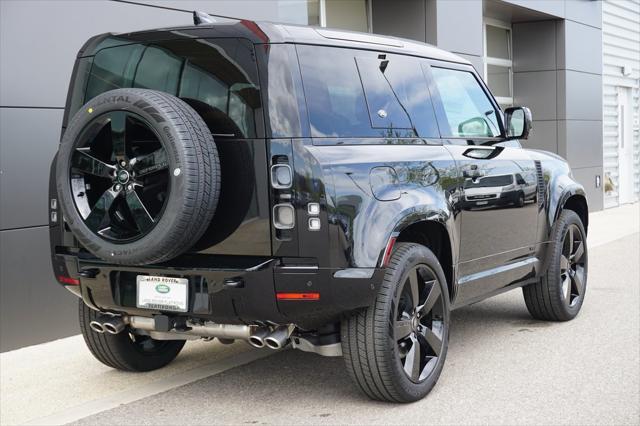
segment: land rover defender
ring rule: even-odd
[[[424,397],[437,382],[447,354],[451,311],[508,290],[522,288],[527,308],[536,320],[567,321],[578,315],[586,292],[588,211],[584,188],[574,179],[567,163],[556,154],[521,148],[531,129],[531,113],[525,106],[501,109],[478,73],[466,59],[425,44],[396,38],[318,28],[240,20],[124,34],[104,34],[91,38],[78,53],[68,93],[59,149],[51,169],[49,205],[52,264],[56,280],[79,297],[80,326],[88,347],[101,363],[125,371],[147,371],[162,367],[175,359],[187,339],[214,338],[226,343],[241,340],[264,350],[290,347],[327,356],[344,356],[348,373],[364,394],[379,400],[406,402]]]

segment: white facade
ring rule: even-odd
[[[602,3],[603,15],[602,33],[603,37],[603,145],[604,159],[603,163],[605,176],[609,176],[613,183],[613,190],[605,192],[605,207],[613,207],[638,200],[640,192],[640,59],[640,0],[609,0]]]

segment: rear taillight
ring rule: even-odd
[[[293,180],[291,167],[287,164],[274,164],[271,168],[271,183],[273,188],[278,189],[287,189],[291,188]]]
[[[295,210],[292,204],[286,203],[282,203],[274,206],[273,211],[273,219],[274,225],[276,229],[292,229],[295,225]]]

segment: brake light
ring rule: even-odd
[[[320,293],[313,292],[311,293],[276,293],[277,300],[320,300]]]
[[[80,285],[80,281],[77,279],[72,278],[70,277],[64,276],[60,275],[62,276],[57,276],[58,281],[62,284],[69,285]]]

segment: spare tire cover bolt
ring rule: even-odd
[[[123,168],[124,167],[127,165],[126,161],[121,161],[120,164]]]

